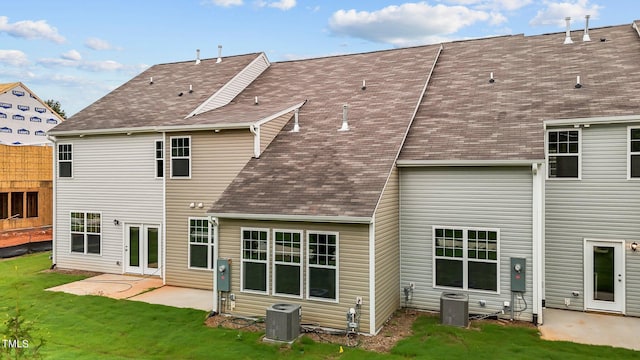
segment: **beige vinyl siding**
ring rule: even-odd
[[[189,217],[206,217],[206,210],[221,194],[253,155],[253,136],[247,128],[242,130],[223,130],[218,133],[211,131],[167,134],[165,147],[166,209],[166,283],[172,285],[206,289],[212,289],[212,270],[188,269],[188,260],[189,238],[188,221]],[[171,146],[169,137],[191,136],[191,179],[171,179],[169,175]],[[190,203],[203,203],[203,208],[189,208]]]
[[[236,308],[232,311],[228,309],[223,311],[243,316],[260,317],[266,316],[266,308],[275,303],[292,303],[302,305],[302,323],[314,323],[324,327],[342,329],[346,328],[346,313],[350,307],[355,307],[356,296],[363,297],[363,303],[360,324],[360,331],[370,333],[374,330],[369,328],[369,258],[368,245],[369,225],[321,223],[241,220],[220,219],[219,238],[220,238],[219,257],[224,258],[230,258],[232,262],[231,276],[232,290],[236,297]],[[302,230],[305,262],[303,263],[304,281],[306,281],[306,259],[307,231],[318,231],[337,232],[339,236],[339,262],[338,267],[339,279],[338,292],[339,303],[306,299],[306,282],[303,287],[305,298],[296,298],[248,293],[240,291],[241,262],[240,256],[241,246],[241,228],[265,228],[270,230],[269,246],[272,246],[272,229]],[[272,294],[272,264],[270,255],[268,289]]]
[[[375,313],[376,330],[380,329],[388,318],[401,306],[398,295],[400,291],[399,260],[399,212],[398,169],[394,167],[386,186],[375,214],[375,297],[376,304]]]
[[[293,116],[293,112],[291,112],[269,121],[260,127],[260,153],[262,153],[273,140],[286,124]]]
[[[526,257],[526,300],[529,305],[527,311],[518,315],[519,320],[532,320],[532,178],[531,167],[434,167],[430,168],[400,168],[400,192],[401,284],[406,286],[413,281],[416,286],[409,307],[438,311],[441,294],[452,290],[434,287],[433,237],[433,226],[492,228],[499,229],[499,293],[455,290],[469,294],[469,312],[484,314],[502,310],[504,301],[510,301],[510,257]],[[486,300],[486,307],[479,307],[479,300]]]
[[[564,304],[564,298],[571,298],[569,309],[584,310],[584,238],[625,241],[626,267],[625,277],[626,283],[626,315],[640,316],[640,251],[632,252],[629,245],[633,242],[640,242],[640,180],[627,180],[627,123],[617,125],[594,125],[582,129],[582,180],[546,180],[546,243],[545,247],[546,277],[545,299],[547,307],[560,308],[567,308]],[[580,297],[572,297],[572,291],[580,291]]]
[[[162,179],[155,178],[155,141],[161,139],[161,134],[145,134],[98,136],[88,136],[81,138],[58,138],[57,143],[73,144],[73,178],[55,178],[57,195],[55,232],[56,262],[58,267],[112,273],[123,273],[124,225],[129,223],[162,225]],[[72,211],[101,213],[102,229],[102,255],[70,253],[70,215]],[[119,225],[113,223],[117,218]]]

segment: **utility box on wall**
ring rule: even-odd
[[[526,292],[526,258],[511,258],[511,291],[516,292]]]
[[[231,263],[229,259],[218,259],[216,268],[217,278],[217,291],[222,291],[227,292],[231,291]]]

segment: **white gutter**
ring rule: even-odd
[[[162,146],[163,156],[163,168],[162,187],[163,195],[162,214],[162,235],[161,240],[163,245],[162,258],[162,277],[163,285],[166,285],[166,265],[167,231],[166,222],[167,218],[166,213],[166,200],[167,194],[166,190],[167,164],[167,149],[166,134],[164,131],[162,134],[163,148]]]
[[[640,122],[640,115],[624,115],[622,116],[615,116],[601,117],[585,118],[559,119],[547,120],[543,122],[545,131],[548,126],[557,126],[580,125],[603,124],[614,124],[631,123]]]
[[[520,160],[397,160],[397,167],[418,167],[441,166],[513,166],[530,166],[533,164],[544,162],[542,159],[537,159],[529,160],[524,159]]]
[[[265,214],[228,213],[224,213],[208,212],[207,215],[213,217],[229,219],[258,220],[290,221],[309,222],[343,223],[354,224],[371,224],[372,220],[372,217],[332,216],[297,215]]]
[[[214,252],[213,261],[216,261],[216,263],[212,264],[213,269],[212,273],[213,277],[213,306],[212,310],[216,312],[220,313],[220,309],[218,307],[218,292],[217,277],[218,271],[217,264],[217,260],[219,257],[219,223],[217,218],[209,216],[209,222],[213,228],[214,244]]]
[[[269,116],[259,120],[255,122],[255,125],[260,126],[267,122],[279,117],[285,114],[300,108],[308,101],[306,100],[304,101],[299,103]]]

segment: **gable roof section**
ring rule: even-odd
[[[256,95],[259,99],[259,107],[302,100],[307,100],[299,110],[300,132],[291,132],[294,123],[289,122],[258,159],[252,158],[209,211],[213,216],[282,219],[340,219],[344,221],[369,222],[401,146],[440,46],[428,46],[278,63],[274,63],[253,83],[231,103],[252,105]],[[351,130],[340,132],[343,104],[348,104],[348,123]],[[362,81],[366,80],[366,89],[362,89]]]
[[[51,131],[52,135],[101,131],[114,132],[118,131],[125,132],[132,129],[141,128],[149,129],[159,126],[185,126],[193,123],[187,116],[233,79],[256,59],[264,55],[260,53],[226,57],[218,64],[215,59],[204,59],[197,65],[195,61],[161,64],[153,66],[73,116]]]
[[[15,83],[6,83],[0,84],[0,94],[3,93],[5,93],[10,90],[20,85],[22,83],[18,82],[13,82]]]
[[[504,161],[506,165],[511,161],[544,159],[544,121],[554,119],[609,117],[640,114],[640,93],[635,85],[640,82],[640,38],[636,30],[629,25],[590,29],[591,42],[581,42],[582,31],[572,31],[573,45],[563,45],[564,33],[548,34],[528,37],[512,36],[446,43],[427,91],[400,155],[398,164],[425,163],[441,164],[458,161],[470,164],[477,160]],[[582,88],[574,87],[579,75]],[[489,83],[491,71],[494,75],[495,83]]]

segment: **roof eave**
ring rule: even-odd
[[[301,215],[279,214],[258,214],[236,213],[209,212],[208,210],[207,215],[218,218],[231,219],[253,220],[276,221],[308,222],[327,223],[359,224],[370,224],[372,221],[372,217],[340,216]]]
[[[545,129],[550,126],[575,126],[575,127],[587,125],[598,124],[611,124],[634,123],[640,122],[640,114],[636,115],[609,116],[586,118],[579,118],[557,119],[547,120],[543,122]]]
[[[158,126],[146,127],[124,128],[102,129],[80,130],[57,131],[55,130],[49,131],[48,134],[52,136],[74,136],[97,135],[102,135],[125,134],[130,135],[136,133],[165,132],[199,131],[214,130],[237,129],[245,129],[255,124],[255,122],[245,122],[241,123],[232,123],[210,124],[185,125],[169,126]]]
[[[479,159],[481,160],[397,160],[397,167],[436,167],[440,166],[455,167],[466,167],[475,166],[479,167],[500,166],[530,166],[537,163],[545,163],[544,159],[515,159],[493,160],[485,160]]]

